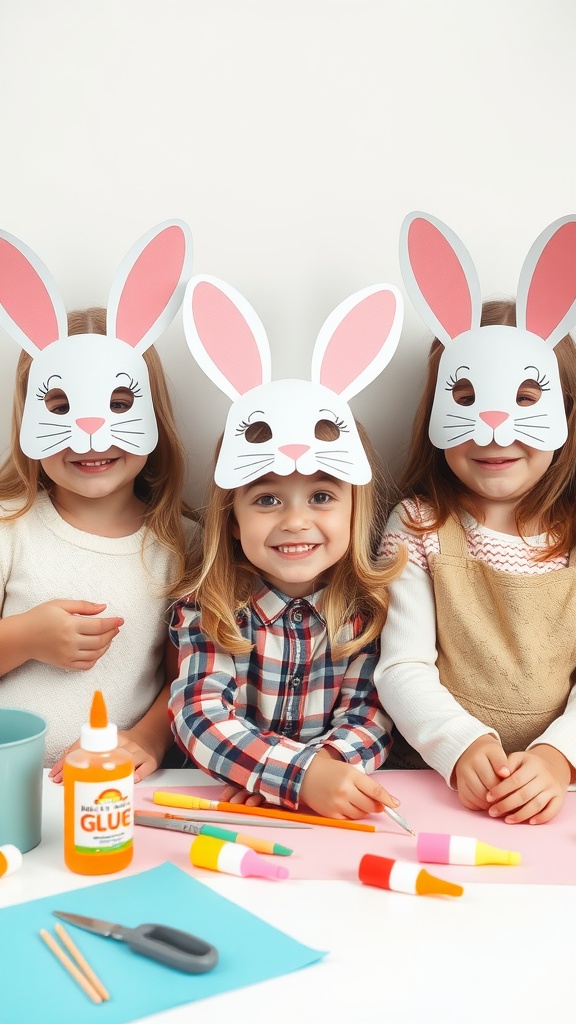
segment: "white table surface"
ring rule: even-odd
[[[295,880],[273,885],[261,880],[215,874],[202,879],[211,888],[309,946],[330,952],[320,963],[283,977],[144,1018],[150,1024],[319,1024],[331,1020],[349,1024],[503,1024],[576,1024],[575,943],[576,886],[467,884],[462,898],[451,900],[394,893],[349,882]],[[97,883],[98,879],[69,873],[62,858],[62,789],[44,778],[43,837],[40,846],[26,854],[20,871],[0,881],[0,907]],[[161,770],[145,780],[143,786],[207,785],[211,780],[197,770]]]

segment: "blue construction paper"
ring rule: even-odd
[[[1,1024],[20,1024],[24,1021],[56,1021],[60,1024],[97,1021],[101,1024],[123,1024],[154,1013],[295,971],[321,959],[325,954],[305,946],[215,892],[168,862],[148,871],[10,907],[0,910],[0,946],[2,950],[2,980],[0,988]],[[57,922],[52,910],[67,911],[131,926],[151,922],[170,925],[190,932],[214,945],[219,951],[219,964],[211,971],[201,975],[189,975],[132,952],[125,944],[84,932],[69,924],[65,927],[111,995],[109,1003],[93,1004],[38,936],[42,927],[52,933]]]

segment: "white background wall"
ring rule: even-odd
[[[576,212],[576,154],[574,49],[576,8],[571,0],[125,0],[3,0],[0,4],[0,225],[30,244],[52,270],[68,308],[105,303],[112,275],[128,247],[149,227],[173,215],[188,221],[195,237],[195,270],[225,278],[251,300],[272,340],[274,376],[307,376],[313,342],[324,318],[348,293],[386,279],[401,286],[397,252],[399,227],[406,212],[421,208],[448,222],[466,243],[478,267],[484,295],[514,294],[522,260],[536,235],[555,217]],[[352,403],[395,475],[402,464],[430,338],[408,301],[402,343],[389,369]],[[229,403],[200,373],[184,345],[181,314],[157,345],[170,380],[181,429],[190,457],[189,499],[201,503],[209,458]],[[7,445],[16,343],[0,335],[0,449]]]

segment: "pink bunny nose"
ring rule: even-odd
[[[509,418],[509,413],[498,411],[487,411],[479,414],[479,417],[493,429],[495,429],[507,419]]]
[[[88,417],[84,418],[80,418],[75,421],[79,428],[87,433],[87,434],[92,435],[105,423],[105,419],[96,417]]]
[[[278,450],[296,462],[300,456],[301,456],[309,450],[309,446],[305,445],[287,445],[285,446],[280,446]]]

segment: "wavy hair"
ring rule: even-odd
[[[372,480],[366,485],[352,485],[351,539],[347,551],[334,567],[323,595],[322,611],[327,623],[328,636],[335,657],[350,657],[379,636],[387,616],[388,602],[387,586],[400,575],[406,563],[407,554],[403,548],[395,558],[385,563],[378,561],[376,553],[382,535],[386,512],[384,481],[380,461],[361,424],[356,424],[372,470]],[[231,655],[248,652],[252,645],[241,634],[237,621],[237,614],[248,610],[259,570],[246,558],[240,544],[232,535],[234,489],[221,489],[212,480],[203,518],[203,554],[179,583],[181,593],[200,605],[202,631]],[[350,641],[338,641],[344,625],[359,617],[363,626],[359,636]],[[221,444],[221,438],[216,448],[215,463]]]
[[[564,399],[568,428],[567,441],[555,454],[551,464],[538,482],[519,502],[516,509],[516,524],[520,536],[526,536],[530,522],[539,522],[539,531],[548,536],[548,547],[536,557],[541,561],[552,559],[570,550],[576,543],[576,346],[568,334],[555,347]],[[415,416],[408,460],[399,488],[402,496],[413,500],[424,499],[430,507],[431,516],[424,525],[405,508],[406,525],[417,533],[435,531],[451,516],[457,518],[459,509],[463,508],[478,521],[482,522],[482,512],[474,496],[450,469],[446,461],[444,451],[433,446],[427,433],[435,394],[439,363],[442,352],[442,343],[436,337],[430,349],[426,384]],[[516,306],[513,300],[500,299],[484,302],[482,309],[481,326],[500,324],[516,327]]]

